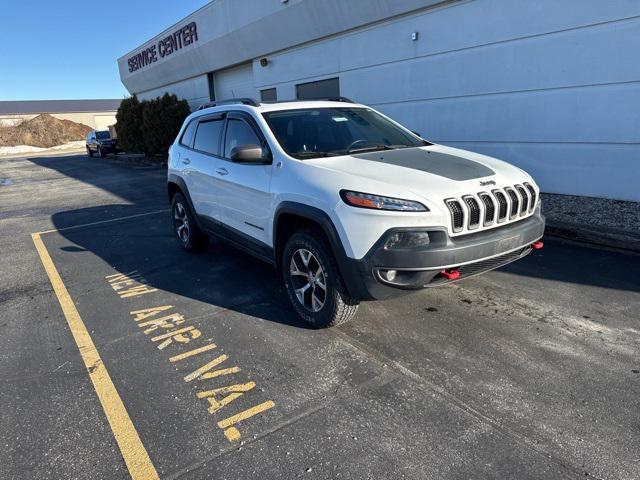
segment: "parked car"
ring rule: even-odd
[[[91,158],[95,154],[101,157],[102,156],[111,153],[117,154],[118,150],[117,144],[117,140],[112,138],[110,133],[108,130],[100,131],[93,130],[86,135],[86,147],[87,153]]]
[[[487,156],[429,142],[374,109],[345,100],[260,104],[248,99],[210,104],[188,116],[169,153],[168,188],[174,232],[183,249],[197,252],[206,246],[209,234],[217,236],[276,266],[292,305],[303,320],[317,327],[337,325],[353,317],[361,300],[385,299],[414,290],[445,285],[505,265],[542,247],[545,220],[541,212],[540,191],[532,177],[519,168]]]

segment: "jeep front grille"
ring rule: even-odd
[[[487,227],[517,220],[534,212],[538,197],[537,193],[532,184],[526,183],[506,187],[502,189],[495,189],[490,192],[480,192],[476,194],[463,195],[459,198],[450,198],[444,201],[450,213],[453,233],[460,233],[477,229],[481,227]]]
[[[478,228],[480,221],[480,207],[477,201],[473,196],[467,196],[463,198],[467,206],[469,213],[468,229],[473,229]]]
[[[527,189],[528,190],[530,195],[529,212],[533,212],[536,206],[537,202],[537,196],[536,192],[534,188],[531,184],[527,183],[524,183],[524,185]]]
[[[508,210],[508,203],[506,197],[503,192],[494,189],[493,193],[498,202],[499,207],[498,218],[498,223],[505,221],[507,216]]]
[[[445,202],[451,214],[452,218],[452,226],[453,232],[459,232],[463,229],[464,215],[463,210],[461,204],[456,199],[445,200]]]
[[[484,205],[485,210],[484,225],[487,226],[493,224],[495,215],[495,204],[491,196],[487,193],[480,193],[479,197],[482,201]]]
[[[511,200],[511,206],[510,210],[509,219],[512,219],[516,217],[518,213],[519,207],[519,200],[518,196],[513,188],[509,187],[505,189]]]
[[[521,185],[516,185],[515,187],[519,194],[522,199],[522,201],[520,209],[520,216],[523,216],[527,213],[528,209],[528,202],[529,200],[528,195],[525,190]]]

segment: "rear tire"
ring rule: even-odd
[[[286,243],[282,258],[282,272],[285,288],[293,307],[304,321],[317,328],[322,328],[336,326],[346,322],[353,318],[357,311],[359,302],[348,296],[338,269],[337,263],[329,245],[323,233],[317,229],[309,229],[296,232]]]
[[[207,247],[208,241],[208,236],[201,231],[196,222],[195,217],[182,193],[175,193],[172,198],[171,209],[173,230],[177,240],[183,249],[189,252],[201,252]]]

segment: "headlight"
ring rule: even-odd
[[[375,195],[344,190],[339,193],[344,202],[351,206],[370,209],[398,211],[421,212],[426,212],[430,210],[421,203],[414,201]]]
[[[409,249],[417,248],[426,246],[430,244],[429,232],[417,231],[399,231],[390,235],[385,243],[384,248],[388,250]]]

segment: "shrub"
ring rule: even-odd
[[[116,130],[118,138],[118,143],[120,147],[126,151],[136,153],[144,151],[144,139],[142,133],[142,106],[135,95],[125,99],[121,103],[116,114]]]
[[[166,155],[170,146],[177,135],[186,117],[191,113],[186,100],[179,100],[175,95],[166,93],[161,97],[151,100],[139,102],[135,96],[123,101],[117,115],[117,128],[119,142],[124,150],[131,152],[143,152],[150,155]],[[125,137],[124,142],[121,138],[120,116],[121,110]]]
[[[142,128],[145,145],[145,153],[153,155],[166,155],[170,146],[176,137],[186,117],[191,113],[188,104],[185,100],[178,100],[177,96],[166,93],[161,97],[143,103],[142,116]]]

